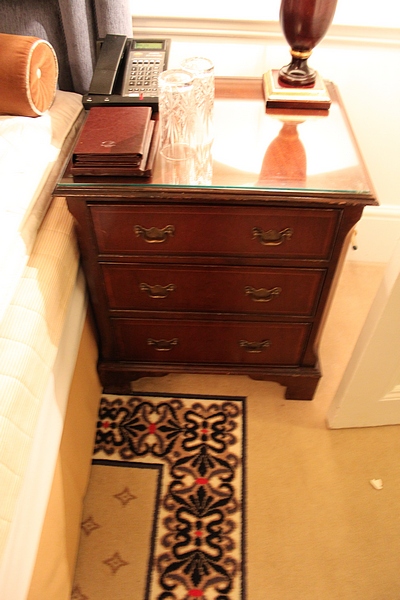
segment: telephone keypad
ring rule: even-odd
[[[156,97],[158,94],[158,77],[163,68],[164,61],[160,58],[145,58],[135,57],[134,52],[130,56],[130,68],[128,77],[125,81],[124,95],[131,96],[151,96]]]

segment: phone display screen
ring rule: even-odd
[[[164,49],[164,45],[163,41],[135,41],[134,39],[133,44],[133,49],[140,50],[162,50]]]

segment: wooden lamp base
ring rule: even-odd
[[[325,83],[317,72],[315,83],[309,86],[295,87],[282,84],[279,80],[279,70],[271,70],[263,75],[263,87],[266,104],[266,108],[295,109],[328,110],[331,105],[331,99]]]

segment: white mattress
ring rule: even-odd
[[[82,270],[80,270],[74,288],[53,368],[50,374],[38,417],[24,476],[0,564],[0,588],[2,597],[17,600],[25,600],[27,597],[50,493],[64,422],[70,385],[75,366],[87,305],[86,287]]]
[[[51,192],[74,142],[75,135],[83,116],[81,96],[67,92],[57,92],[55,103],[45,115],[36,118],[20,117],[0,117],[0,380],[0,567],[16,517],[17,507],[31,460],[31,454],[43,410],[63,412],[55,393],[49,395],[54,407],[44,409],[50,390],[58,388],[55,367],[65,325],[77,279],[79,256],[73,221],[64,198],[51,199]],[[54,442],[42,445],[42,464],[49,466],[58,448]],[[77,323],[81,321],[84,310],[83,306],[73,312]]]
[[[12,116],[0,116],[0,279],[1,283],[0,298],[0,323],[3,317],[5,309],[11,299],[35,241],[38,229],[48,208],[55,183],[73,142],[80,122],[78,115],[83,114],[81,95],[69,92],[57,91],[54,104],[44,115],[36,118]]]

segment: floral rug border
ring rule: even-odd
[[[243,600],[245,596],[245,397],[145,392],[134,392],[130,395],[121,396],[108,394],[102,397],[99,411],[94,456],[101,455],[110,461],[164,464],[158,514],[154,516],[157,523],[157,541],[154,546],[147,592],[144,600],[190,600],[197,597],[206,600]],[[96,457],[93,462],[100,463]]]

